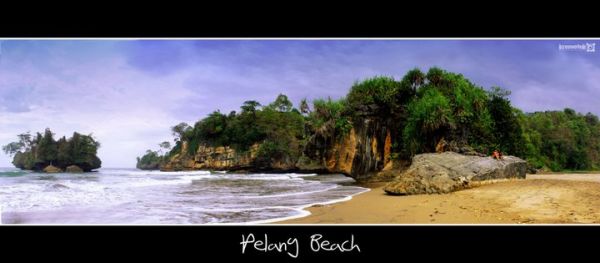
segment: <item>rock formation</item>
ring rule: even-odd
[[[171,157],[167,163],[161,166],[161,170],[166,171],[193,170],[199,170],[203,169],[210,170],[252,170],[254,167],[253,163],[256,157],[259,146],[258,144],[252,145],[248,151],[239,153],[234,149],[228,146],[213,147],[204,145],[200,145],[193,155],[188,154],[188,143],[183,141],[181,152]]]
[[[527,167],[526,161],[513,156],[505,156],[500,160],[493,159],[492,157],[485,157],[464,155],[453,152],[445,152],[441,153],[432,153],[422,154],[414,156],[412,163],[406,171],[398,175],[395,180],[389,183],[384,189],[388,194],[398,195],[446,193],[466,188],[474,181],[478,181],[509,178],[525,178]]]
[[[156,163],[146,164],[136,164],[136,168],[138,169],[145,170],[159,170],[160,168],[160,163],[158,162],[154,162]]]
[[[376,119],[366,118],[355,123],[348,134],[339,138],[332,138],[323,136],[315,135],[308,142],[303,153],[304,159],[296,165],[301,169],[308,167],[314,170],[323,170],[332,173],[341,173],[352,177],[358,180],[362,180],[372,176],[377,172],[382,170],[391,160],[391,150],[392,140],[390,130],[381,122]],[[311,166],[303,165],[309,162]],[[312,161],[306,162],[307,159]]]
[[[78,166],[76,165],[71,165],[66,167],[65,171],[69,173],[82,173],[85,171]]]
[[[59,173],[64,172],[59,168],[58,167],[51,165],[46,166],[43,170],[43,172],[48,173]]]
[[[339,138],[332,138],[315,135],[311,137],[298,160],[270,160],[266,163],[257,161],[257,154],[260,144],[257,143],[251,146],[249,150],[243,152],[239,152],[228,146],[215,147],[204,145],[200,145],[193,155],[188,154],[189,143],[184,140],[180,152],[170,157],[168,161],[159,168],[164,171],[197,170],[205,169],[210,170],[249,171],[284,171],[330,173],[341,173],[359,180],[367,179],[383,169],[390,162],[392,141],[390,129],[375,119],[366,118],[359,122],[355,123],[349,133]]]

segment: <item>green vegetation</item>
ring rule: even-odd
[[[302,149],[304,132],[304,117],[300,111],[295,108],[287,96],[280,94],[273,102],[265,106],[256,101],[247,101],[242,104],[240,113],[233,111],[226,115],[218,111],[214,111],[205,118],[195,123],[193,127],[184,122],[172,127],[172,132],[175,138],[175,146],[163,156],[155,151],[148,150],[144,156],[138,158],[138,168],[145,169],[155,169],[163,162],[176,154],[182,153],[183,142],[187,142],[187,155],[193,155],[200,145],[215,146],[229,146],[240,152],[248,151],[252,145],[259,144],[256,161],[256,166],[267,166],[274,160],[282,160],[293,163],[298,159]]]
[[[435,143],[451,130],[455,127],[455,122],[451,107],[450,102],[442,93],[435,89],[429,89],[418,99],[410,103],[408,109],[410,113],[407,124],[404,130],[404,139],[407,143],[409,151],[413,154],[421,152],[433,151],[435,148]]]
[[[101,160],[96,156],[100,143],[95,140],[91,135],[84,135],[74,132],[71,138],[62,137],[58,140],[54,140],[54,134],[47,128],[43,135],[38,132],[34,138],[29,132],[18,135],[19,140],[8,144],[2,147],[3,151],[7,154],[14,155],[13,160],[13,164],[18,168],[26,170],[32,170],[39,171],[50,165],[64,169],[68,166],[73,165],[79,166],[83,171],[90,171],[101,167]]]
[[[479,151],[487,151],[495,145],[496,140],[492,132],[496,121],[490,113],[488,105],[489,97],[483,88],[476,86],[459,74],[449,73],[438,68],[432,68],[426,75],[425,80],[418,88],[414,99],[408,103],[408,120],[403,132],[403,138],[407,145],[406,150],[413,154],[424,152],[433,152],[438,142],[442,139],[456,143],[459,147],[468,145]]]
[[[561,111],[524,113],[512,106],[508,97],[511,93],[498,87],[485,89],[472,83],[462,75],[434,67],[425,73],[416,68],[409,71],[399,80],[386,76],[378,76],[354,83],[346,97],[336,100],[330,98],[313,100],[311,105],[303,98],[297,110],[287,96],[280,94],[272,103],[265,106],[256,101],[247,101],[240,107],[242,111],[226,114],[216,111],[191,126],[182,122],[171,129],[175,138],[175,146],[164,155],[154,151],[148,151],[142,158],[138,158],[138,164],[155,165],[180,152],[184,142],[187,142],[187,154],[193,155],[201,144],[212,146],[229,146],[239,151],[247,151],[253,144],[259,144],[257,165],[266,165],[274,161],[293,162],[299,158],[321,158],[325,155],[324,149],[343,138],[353,129],[367,122],[378,124],[370,127],[390,132],[392,143],[392,154],[394,158],[407,159],[422,152],[433,152],[445,142],[446,149],[454,151],[476,152],[488,155],[495,149],[527,159],[533,167],[558,171],[563,170],[600,169],[600,125],[597,117],[590,113],[583,115],[568,109]]]
[[[141,157],[137,157],[137,159],[136,168],[144,170],[155,170],[159,169],[164,159],[164,156],[159,154],[159,152],[150,150],[147,150],[145,154]]]
[[[570,170],[596,170],[600,169],[600,123],[597,116],[590,113],[583,115],[575,112],[574,110],[568,108],[563,111],[550,111],[525,114],[519,113],[520,121],[523,128],[524,144],[523,155],[529,162],[533,166],[537,168],[546,168],[553,171]]]
[[[159,169],[161,164],[165,162],[167,158],[164,156],[163,150],[169,152],[171,148],[171,142],[165,141],[157,145],[161,148],[157,151],[147,150],[145,154],[141,157],[137,157],[136,168],[144,170],[155,170]],[[181,128],[181,127],[175,128],[174,126],[173,129],[174,130]],[[184,128],[185,131],[185,127]]]
[[[313,101],[313,110],[310,110],[306,105],[308,115],[305,120],[306,120],[306,134],[318,134],[324,136],[329,136],[335,138],[340,138],[348,133],[352,127],[349,116],[344,112],[347,106],[347,102],[345,99],[335,100],[328,98],[327,100],[317,99]]]

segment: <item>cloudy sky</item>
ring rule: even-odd
[[[93,134],[102,144],[99,154],[104,167],[135,167],[135,158],[149,148],[157,150],[159,141],[172,140],[169,127],[180,122],[193,123],[217,108],[224,112],[235,111],[244,100],[254,99],[267,104],[280,93],[287,94],[296,105],[302,98],[339,97],[345,95],[353,82],[376,75],[386,75],[399,78],[411,68],[418,67],[425,71],[434,66],[461,73],[482,87],[500,86],[512,91],[511,99],[514,105],[526,111],[552,110],[570,107],[580,112],[590,112],[600,115],[600,48],[595,52],[576,50],[559,50],[559,44],[580,44],[600,42],[595,40],[313,40],[12,40],[0,40],[0,145],[16,140],[16,134],[27,131],[41,131],[48,127],[59,136],[70,135],[74,131]],[[10,167],[10,157],[1,153],[0,167]]]

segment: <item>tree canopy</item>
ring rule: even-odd
[[[52,165],[64,169],[68,166],[72,165],[76,165],[85,171],[90,171],[101,167],[101,161],[97,156],[97,151],[101,144],[94,139],[92,135],[83,135],[76,132],[68,139],[64,136],[55,141],[54,135],[50,129],[46,129],[43,134],[38,132],[34,137],[29,132],[18,135],[19,140],[8,144],[2,147],[5,153],[13,156],[13,164],[20,169],[40,171],[48,165]]]
[[[188,142],[187,154],[194,154],[200,144],[212,146],[229,146],[239,151],[246,151],[253,144],[260,144],[258,160],[262,162],[281,158],[293,160],[299,157],[311,139],[317,136],[327,145],[346,136],[352,129],[368,118],[384,124],[393,139],[392,156],[408,159],[415,154],[435,151],[440,142],[447,141],[459,148],[468,148],[483,154],[489,154],[495,150],[525,158],[535,167],[554,170],[571,169],[600,169],[600,121],[593,113],[581,114],[569,108],[562,111],[524,113],[512,106],[509,99],[510,91],[497,87],[486,89],[475,84],[461,74],[449,72],[437,67],[431,67],[426,73],[417,68],[411,69],[399,80],[389,76],[377,76],[354,82],[346,96],[339,99],[314,99],[310,104],[307,99],[302,99],[297,110],[286,95],[280,93],[273,102],[265,105],[253,100],[245,101],[240,107],[241,111],[227,114],[215,111],[191,126],[181,123],[172,128],[176,143],[166,156],[171,156],[181,151],[183,141]],[[6,146],[5,151],[12,152],[23,147],[29,147],[31,138],[24,136],[22,140]],[[156,161],[160,154],[149,151],[146,159]],[[49,154],[56,149],[47,147]]]

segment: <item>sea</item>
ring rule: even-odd
[[[274,174],[269,173],[239,174],[220,171],[193,171],[167,172],[104,168],[88,173],[64,173],[50,174],[24,171],[14,168],[0,168],[0,223],[11,224],[125,225],[220,224],[256,224],[267,223],[306,216],[311,214],[303,208],[315,205],[324,205],[349,200],[355,195],[369,190],[355,185],[353,179],[340,174],[329,174],[325,175],[288,173]]]

